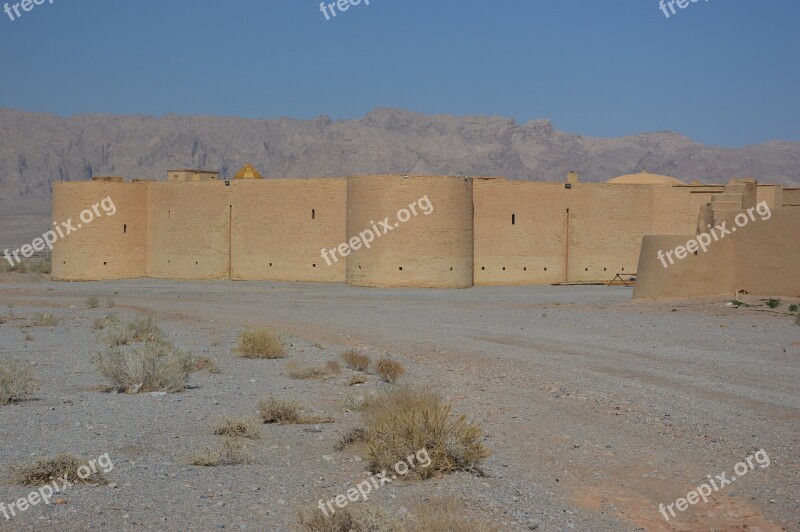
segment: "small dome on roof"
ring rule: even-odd
[[[607,183],[616,184],[636,184],[659,185],[681,185],[685,183],[673,177],[643,172],[634,174],[630,174],[616,177],[607,181]]]
[[[247,163],[235,174],[234,179],[263,179],[263,177],[251,164]]]

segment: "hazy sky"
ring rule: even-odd
[[[396,107],[429,114],[488,114],[510,116],[521,122],[548,117],[558,129],[594,136],[621,136],[645,131],[674,130],[706,144],[736,146],[778,139],[800,141],[800,0],[699,0],[667,18],[655,0],[370,0],[326,20],[316,0],[52,0],[16,17],[0,12],[0,106],[67,116],[82,113],[232,115],[256,118],[329,116],[334,119],[358,118],[377,107]]]

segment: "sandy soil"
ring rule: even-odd
[[[482,477],[463,473],[421,482],[396,482],[375,493],[374,502],[402,517],[418,499],[453,495],[465,514],[486,520],[500,530],[800,530],[800,328],[788,314],[786,300],[777,310],[729,308],[723,298],[684,302],[632,302],[630,288],[588,287],[482,287],[469,290],[374,290],[329,284],[138,281],[56,284],[34,274],[0,274],[0,315],[16,317],[0,326],[0,357],[10,355],[34,363],[43,385],[35,401],[0,408],[0,482],[12,463],[68,450],[89,458],[108,452],[115,466],[109,477],[115,486],[73,487],[62,494],[67,504],[35,507],[5,523],[0,513],[0,528],[12,530],[188,530],[290,530],[295,510],[335,496],[367,476],[358,452],[332,450],[342,432],[359,425],[360,415],[344,408],[349,370],[328,381],[297,381],[283,376],[284,361],[244,361],[231,355],[238,331],[247,323],[277,325],[294,335],[290,359],[319,364],[336,357],[348,346],[361,346],[374,355],[390,352],[408,368],[403,382],[433,387],[485,430],[485,443],[493,452]],[[157,312],[162,327],[178,346],[218,359],[222,374],[195,373],[190,391],[163,397],[113,395],[96,391],[101,381],[88,360],[102,346],[91,327],[93,319],[110,313],[109,308],[86,309],[87,296],[112,297],[119,314]],[[333,425],[262,427],[262,439],[252,444],[253,465],[202,469],[187,465],[185,456],[200,445],[217,443],[209,428],[220,415],[252,413],[259,398],[270,394],[296,399],[337,419]],[[658,503],[670,504],[715,475],[732,472],[735,464],[761,448],[770,456],[770,467],[758,467],[667,523],[659,512]],[[65,321],[54,328],[20,328],[38,311],[51,310]],[[29,488],[0,483],[0,503],[28,495]],[[357,393],[384,387],[374,375]]]

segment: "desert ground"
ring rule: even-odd
[[[32,365],[41,386],[33,399],[0,407],[0,501],[9,504],[32,491],[7,479],[15,465],[66,452],[92,459],[107,453],[113,463],[107,483],[68,487],[60,495],[59,504],[38,505],[0,523],[3,530],[215,530],[297,530],[297,511],[335,497],[368,477],[364,449],[335,450],[336,443],[362,420],[351,401],[391,387],[368,370],[367,383],[348,386],[355,372],[347,368],[331,378],[300,380],[286,376],[289,361],[320,366],[353,346],[375,358],[387,354],[407,369],[398,383],[432,389],[483,430],[483,443],[492,453],[479,470],[440,475],[424,480],[401,478],[372,492],[366,504],[377,506],[398,523],[442,498],[454,502],[460,515],[499,530],[800,530],[800,330],[785,301],[772,310],[750,295],[742,298],[757,307],[730,307],[726,298],[676,302],[632,302],[630,288],[598,286],[556,287],[477,287],[469,290],[365,289],[333,284],[140,280],[85,283],[52,282],[43,274],[0,273],[0,358],[11,356]],[[112,313],[124,318],[153,313],[170,341],[196,355],[216,359],[220,373],[195,372],[186,391],[164,395],[109,393],[90,359],[105,347],[93,322]],[[312,412],[334,418],[333,424],[260,426],[261,439],[248,442],[251,464],[211,467],[190,466],[187,457],[199,448],[220,444],[212,429],[220,416],[253,414],[265,395],[299,401]],[[734,465],[763,448],[770,466],[759,466],[667,522],[658,511],[720,473],[732,477]],[[251,360],[235,356],[238,335],[246,325],[278,327],[290,336],[287,359]],[[32,326],[35,313],[51,312],[59,321],[53,326]],[[97,295],[99,307],[86,303]]]

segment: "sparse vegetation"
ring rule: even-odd
[[[343,435],[341,439],[335,444],[334,449],[337,451],[342,451],[349,445],[354,443],[367,441],[368,434],[366,429],[360,427],[352,429]]]
[[[438,396],[429,391],[402,387],[366,400],[363,406],[367,423],[368,439],[367,444],[370,470],[377,471],[388,469],[411,453],[426,447],[431,459],[430,467],[414,469],[412,473],[426,479],[437,473],[447,473],[460,470],[476,470],[484,459],[491,455],[481,442],[481,429],[475,424],[467,421],[464,416],[451,416],[451,405],[443,403]]]
[[[368,381],[368,377],[366,375],[362,374],[356,374],[351,377],[348,382],[348,386],[351,386],[365,383]]]
[[[32,367],[24,362],[15,359],[7,358],[0,358],[0,406],[11,403],[23,401],[31,399],[39,388],[39,383],[35,377]]]
[[[368,355],[362,353],[354,349],[349,349],[342,353],[341,357],[347,366],[354,371],[365,371],[369,366],[371,361]]]
[[[125,322],[115,319],[112,321],[107,318],[107,332],[102,339],[111,347],[125,346],[136,342],[155,343],[167,343],[164,334],[158,326],[155,315],[146,315],[144,316],[137,316],[130,320]]]
[[[286,357],[286,350],[285,341],[280,333],[272,328],[265,327],[255,328],[247,328],[240,333],[237,351],[240,356],[245,358],[260,359],[277,359]]]
[[[400,363],[387,358],[382,358],[376,363],[375,367],[376,371],[381,379],[388,383],[395,384],[400,377],[405,371],[404,367]]]
[[[88,466],[89,461],[74,456],[70,454],[61,454],[51,459],[40,459],[32,463],[12,467],[11,479],[14,483],[26,486],[36,487],[48,484],[54,479],[58,479],[66,477],[69,482],[76,484],[104,484],[108,482],[101,471],[94,473],[82,479],[77,472],[84,466]]]
[[[301,379],[324,378],[339,374],[342,371],[340,365],[334,361],[329,361],[324,367],[306,367],[301,365],[295,361],[290,361],[286,366],[285,371],[287,376],[294,379]]]
[[[752,305],[743,302],[737,299],[733,299],[730,303],[736,307],[751,307]]]
[[[31,326],[36,327],[49,327],[56,326],[59,321],[52,313],[48,312],[42,312],[34,314]]]
[[[493,529],[486,523],[472,520],[465,516],[464,511],[458,507],[454,499],[450,498],[435,498],[415,505],[410,522],[405,528],[417,532],[436,532],[440,531],[457,532],[488,532]]]
[[[32,334],[28,333],[26,333],[25,338],[26,341],[30,342],[35,340],[35,338]]]
[[[207,371],[213,374],[218,374],[222,372],[215,360],[209,357],[195,357],[193,371]]]
[[[241,441],[227,437],[219,448],[213,449],[209,447],[204,448],[191,454],[189,458],[189,463],[194,466],[209,467],[226,466],[244,464],[250,463],[250,454],[246,447]]]
[[[773,309],[779,307],[781,303],[781,301],[782,300],[778,299],[771,298],[766,301],[766,304],[768,307]]]
[[[793,304],[789,306],[789,311],[792,312],[796,312],[800,311],[800,305],[796,304]]]
[[[319,350],[323,350],[325,349],[323,345],[321,343],[317,342],[315,342],[312,346]]]
[[[296,402],[283,401],[273,397],[261,399],[258,406],[260,415],[263,422],[267,424],[308,424],[331,423],[335,420],[329,417],[317,416],[306,417],[302,415],[303,408]]]
[[[800,314],[798,314],[795,319],[795,325],[796,325],[800,326]]]
[[[298,514],[298,520],[299,530],[306,532],[400,532],[404,530],[382,510],[368,503],[362,503],[348,506],[342,509],[336,508],[334,514],[326,515],[315,508]]]
[[[127,393],[143,393],[157,391],[172,393],[185,390],[189,376],[195,367],[195,360],[190,354],[171,347],[147,343],[141,346],[125,349],[117,347],[108,349],[105,353],[99,353],[91,360],[98,372],[105,378],[109,380],[117,391]]]
[[[106,307],[109,308],[114,308],[115,306],[114,300],[113,300],[110,296],[106,298]]]
[[[93,295],[86,299],[86,306],[90,309],[95,309],[99,307],[100,305],[100,299],[97,295]]]
[[[215,426],[214,434],[224,436],[235,438],[243,438],[255,440],[260,439],[261,435],[259,427],[259,420],[248,417],[224,417]]]

